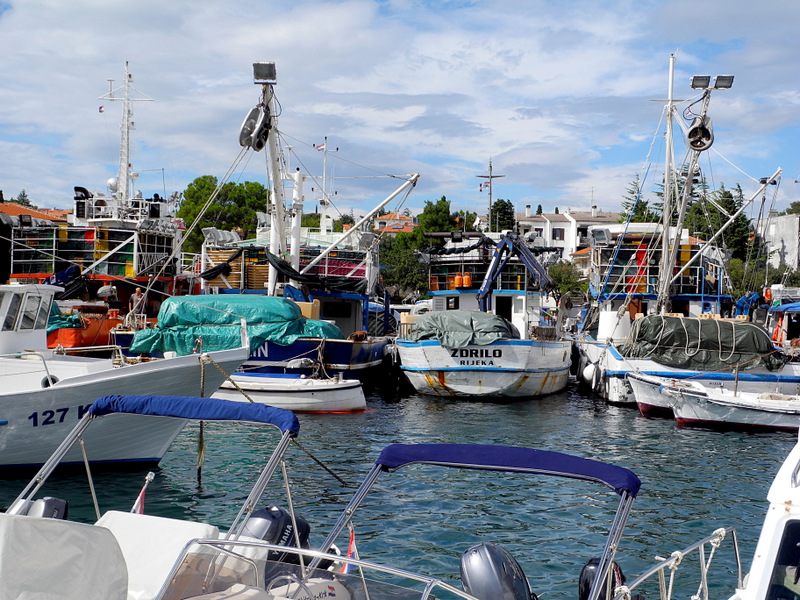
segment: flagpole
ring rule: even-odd
[[[155,476],[153,472],[149,472],[145,478],[145,482],[130,512],[133,513],[143,514],[144,510],[144,502],[145,492],[150,482],[152,482]]]

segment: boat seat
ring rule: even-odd
[[[65,600],[85,600],[89,598],[103,598],[109,600],[126,600],[128,584],[125,558],[118,543],[110,531],[101,527],[59,519],[0,513],[0,548],[4,548],[0,565],[0,598],[57,598]]]
[[[207,524],[134,513],[117,511],[108,511],[95,524],[109,529],[118,542],[127,565],[128,577],[128,600],[156,597],[188,542],[194,539],[205,538],[215,539],[219,537],[218,527]]]

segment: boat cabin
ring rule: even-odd
[[[6,284],[0,286],[0,322],[2,322],[2,335],[0,335],[0,354],[8,354],[18,352],[21,348],[35,350],[42,350],[47,348],[47,336],[46,331],[50,311],[54,301],[55,294],[61,291],[60,287],[48,285],[22,284]]]

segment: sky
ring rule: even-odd
[[[102,192],[118,169],[121,103],[99,99],[122,82],[126,62],[133,77],[134,97],[153,99],[135,103],[130,159],[143,195],[181,193],[197,176],[210,175],[235,182],[256,181],[268,185],[265,153],[250,153],[233,169],[241,149],[237,137],[244,117],[259,101],[260,87],[253,84],[252,63],[272,60],[277,70],[278,127],[288,166],[312,176],[305,188],[306,211],[313,210],[321,193],[323,164],[327,165],[325,186],[339,212],[361,216],[395,191],[408,173],[421,174],[415,189],[386,207],[416,213],[445,195],[452,208],[486,214],[489,192],[480,185],[492,164],[492,198],[510,200],[518,212],[535,208],[618,211],[636,176],[643,178],[646,200],[664,170],[664,106],[668,91],[670,56],[675,56],[674,98],[691,102],[700,97],[689,85],[691,75],[734,74],[733,88],[712,92],[709,112],[716,137],[712,148],[701,155],[700,166],[711,187],[740,185],[746,198],[757,195],[758,180],[782,170],[781,182],[756,199],[748,214],[764,205],[781,211],[800,199],[800,37],[800,3],[795,0],[702,0],[607,0],[441,0],[232,0],[226,1],[0,0],[0,188],[8,200],[24,191],[40,207],[71,208],[74,185]],[[676,124],[676,160],[684,159],[683,132]],[[314,149],[327,137],[329,154]],[[681,118],[688,103],[678,103],[678,114]]]

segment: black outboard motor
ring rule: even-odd
[[[579,581],[579,600],[588,600],[592,585],[597,575],[597,571],[600,559],[595,557],[588,560],[581,571]],[[616,587],[623,585],[626,579],[620,567],[616,562],[612,562],[609,571],[612,577],[611,584],[612,595]],[[606,600],[607,596],[606,592],[607,586],[603,585],[597,600]]]
[[[272,506],[268,509],[261,509],[254,512],[246,521],[242,533],[244,535],[259,539],[271,544],[292,547],[298,547],[297,543],[299,538],[299,547],[305,549],[309,548],[308,540],[310,531],[310,526],[302,516],[295,514],[294,519],[297,525],[297,535],[295,535],[294,526],[291,513],[283,507]],[[270,551],[267,558],[272,561],[299,564],[297,555],[284,553],[276,551]]]
[[[461,557],[460,568],[463,590],[481,600],[529,600],[537,598],[531,592],[529,583],[519,564],[506,550],[491,542],[484,542],[470,547]]]

